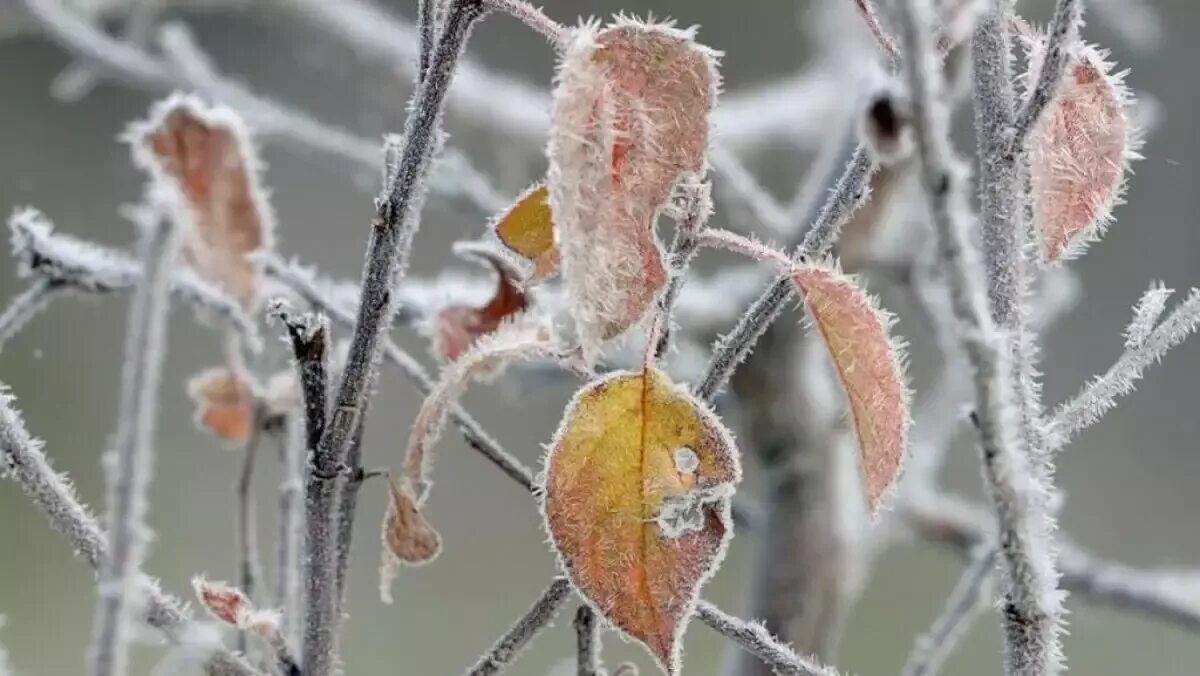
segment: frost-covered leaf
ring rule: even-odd
[[[665,374],[649,368],[642,372],[619,372],[586,385],[570,403],[547,456],[543,500],[547,528],[567,575],[588,602],[622,632],[645,645],[669,674],[679,673],[680,640],[702,585],[716,569],[731,536],[730,499],[740,478],[739,456],[732,438],[717,417],[685,390],[671,383]]]
[[[236,628],[254,633],[265,637],[279,634],[280,617],[277,611],[256,608],[247,596],[240,590],[219,581],[210,581],[198,576],[192,579],[193,588],[200,603],[213,617]]]
[[[424,517],[417,506],[416,499],[407,483],[400,484],[388,476],[389,504],[383,523],[382,536],[383,550],[380,571],[380,595],[383,602],[392,604],[391,585],[401,564],[412,565],[421,565],[431,562],[441,551],[441,537]]]
[[[184,258],[200,276],[222,288],[249,309],[256,307],[260,292],[256,271],[249,257],[255,252],[272,248],[274,215],[260,183],[261,164],[242,121],[233,110],[219,106],[209,106],[195,97],[175,95],[159,103],[152,109],[149,119],[132,125],[128,135],[136,162],[151,174],[156,183],[167,186],[180,198],[182,214],[189,222],[183,253]]]
[[[1129,117],[1130,96],[1123,81],[1125,73],[1112,73],[1113,65],[1105,60],[1106,54],[1090,46],[1080,46],[1070,55],[1057,96],[1040,118],[1028,141],[1033,216],[1040,235],[1042,261],[1048,263],[1080,253],[1088,242],[1098,239],[1112,219],[1112,210],[1120,198],[1129,161],[1136,157],[1136,140]],[[1030,59],[1032,74],[1041,61],[1041,45],[1034,44]]]
[[[554,240],[554,226],[549,201],[548,189],[544,183],[539,183],[521,195],[515,203],[495,221],[493,230],[498,240],[522,261],[527,262],[531,269],[527,281],[534,282],[551,277],[558,272],[559,252]]]
[[[224,442],[245,443],[253,433],[255,400],[253,384],[230,368],[218,367],[198,373],[190,379],[187,389],[189,396],[196,405],[195,422]]]
[[[893,319],[877,307],[873,299],[855,284],[853,279],[835,270],[808,264],[797,268],[790,275],[805,299],[805,305],[814,327],[820,332],[847,399],[851,421],[859,444],[861,469],[869,507],[873,515],[877,512],[883,497],[898,477],[906,450],[910,413],[909,394],[904,375],[902,350],[887,334]]]
[[[497,276],[497,288],[491,300],[482,307],[477,308],[467,305],[453,305],[443,308],[437,313],[434,323],[434,350],[443,361],[454,361],[471,347],[478,339],[495,331],[505,320],[529,307],[529,299],[525,293],[515,282],[515,272],[499,254],[487,246],[471,242],[461,242],[455,245],[455,252],[464,257],[480,261],[495,268]]]
[[[574,30],[559,67],[553,99],[547,184],[564,278],[585,361],[594,362],[605,342],[621,335],[642,318],[666,282],[662,248],[655,232],[656,219],[680,179],[703,174],[710,130],[709,119],[719,85],[715,54],[695,42],[693,33],[662,24],[646,24],[620,17],[615,24],[600,30],[594,23]]]

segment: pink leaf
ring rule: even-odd
[[[476,343],[478,339],[495,331],[504,320],[526,309],[529,304],[529,297],[514,281],[516,274],[500,254],[483,245],[465,242],[456,244],[455,251],[465,257],[471,258],[492,266],[497,274],[497,289],[491,300],[482,307],[476,308],[464,305],[454,305],[441,309],[435,318],[434,347],[436,353],[443,361],[454,361]]]

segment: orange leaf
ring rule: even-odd
[[[504,213],[497,220],[493,228],[497,237],[504,246],[533,266],[528,281],[534,282],[543,280],[557,274],[559,263],[559,253],[554,241],[553,220],[548,198],[548,189],[544,183],[539,183],[529,189]]]
[[[910,412],[909,392],[905,383],[900,349],[890,339],[887,332],[892,319],[876,307],[872,300],[848,277],[834,270],[816,266],[804,266],[793,269],[792,278],[804,297],[807,310],[827,349],[847,399],[852,424],[859,443],[861,469],[871,514],[876,514],[883,497],[899,475],[906,447]]]
[[[1091,47],[1083,47],[1070,57],[1057,97],[1043,114],[1030,136],[1030,182],[1034,220],[1040,232],[1042,261],[1048,263],[1080,253],[1086,244],[1099,238],[1111,220],[1112,209],[1119,201],[1129,160],[1137,156],[1127,114],[1129,95],[1122,80],[1123,74],[1113,74],[1102,53]],[[1035,48],[1030,64],[1040,64],[1039,46]]]
[[[197,404],[196,419],[198,424],[222,440],[237,443],[244,443],[250,438],[253,429],[255,400],[252,385],[228,368],[219,367],[196,374],[188,383],[188,395]]]
[[[731,536],[730,499],[740,478],[739,456],[730,435],[712,412],[656,369],[648,369],[641,373],[619,372],[584,386],[569,405],[548,455],[543,500],[547,527],[564,569],[583,597],[617,628],[645,645],[669,674],[678,673],[680,640],[702,585],[715,571]]]
[[[401,563],[414,566],[427,564],[436,558],[441,550],[441,538],[420,512],[411,488],[407,483],[401,485],[389,476],[389,504],[383,524],[382,538],[384,546],[380,571],[380,598],[386,603],[392,603],[390,588]]]
[[[602,344],[621,335],[642,318],[666,283],[662,249],[655,232],[656,219],[680,179],[703,174],[710,128],[709,119],[719,82],[713,53],[695,43],[692,32],[619,18],[616,24],[599,31],[592,24],[576,30],[561,62],[553,100],[548,185],[564,278],[586,363],[595,362]]]
[[[166,184],[180,197],[190,225],[183,248],[183,258],[201,277],[221,287],[249,310],[256,306],[260,290],[256,270],[249,257],[254,252],[272,247],[274,215],[260,185],[260,162],[239,117],[229,108],[209,106],[194,97],[176,95],[155,106],[148,120],[134,125],[128,134],[133,144],[135,160],[157,180]]]
[[[491,301],[479,309],[461,305],[450,306],[439,311],[435,319],[434,350],[443,361],[454,361],[474,345],[480,337],[494,333],[504,320],[526,309],[530,303],[528,297],[513,281],[514,273],[505,260],[488,247],[471,243],[458,243],[455,247],[456,252],[463,256],[478,259],[494,267],[498,278],[497,290]]]

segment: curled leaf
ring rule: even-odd
[[[701,403],[654,368],[638,372],[620,372],[590,383],[577,393],[565,413],[546,460],[543,505],[547,529],[567,575],[585,599],[616,628],[645,645],[669,674],[678,673],[680,640],[702,585],[715,572],[731,535],[730,499],[741,476],[738,454],[732,438],[717,417]]]
[[[225,367],[216,367],[202,372],[192,377],[188,384],[188,395],[196,405],[195,423],[223,441],[238,443],[245,443],[252,435],[255,413],[255,399],[253,385],[233,370]]]
[[[559,253],[554,240],[553,220],[549,202],[548,189],[544,183],[538,183],[522,194],[514,204],[496,220],[493,230],[497,238],[506,248],[532,267],[527,281],[534,282],[551,277],[558,272]]]
[[[1040,234],[1042,261],[1048,263],[1080,253],[1086,244],[1099,238],[1112,220],[1111,214],[1123,190],[1128,162],[1137,156],[1128,110],[1130,97],[1123,81],[1124,73],[1114,73],[1103,52],[1083,45],[1070,55],[1056,98],[1042,115],[1029,137],[1030,179],[1033,217]],[[1035,65],[1040,63],[1040,46],[1035,46],[1030,62]]]
[[[465,305],[454,305],[441,309],[435,318],[434,337],[434,350],[443,361],[454,361],[470,348],[479,338],[495,331],[503,321],[528,307],[530,299],[514,282],[514,272],[503,258],[489,247],[473,243],[462,242],[455,245],[455,251],[462,256],[480,260],[494,268],[497,274],[497,289],[492,299],[484,307],[476,308]]]
[[[851,278],[833,269],[810,265],[796,268],[791,274],[793,281],[804,296],[806,308],[826,347],[847,399],[851,421],[859,444],[860,462],[869,508],[873,515],[877,513],[883,498],[898,477],[906,450],[910,411],[909,393],[903,371],[903,351],[889,338],[888,331],[893,319],[877,307],[872,298],[861,290]]]
[[[201,605],[215,618],[238,629],[248,631],[264,637],[278,636],[280,629],[280,615],[277,611],[256,608],[246,595],[241,590],[218,581],[209,581],[197,575],[192,581],[194,591]]]
[[[383,524],[382,539],[384,545],[380,570],[380,596],[384,603],[392,604],[391,584],[397,573],[400,564],[423,565],[434,560],[441,551],[441,538],[421,513],[416,503],[416,499],[407,483],[400,484],[388,476],[389,503]]]
[[[693,32],[621,18],[613,25],[602,30],[591,24],[574,31],[561,61],[553,97],[549,155],[548,190],[565,282],[585,361],[594,362],[603,343],[623,334],[643,316],[666,282],[662,248],[654,230],[658,215],[681,178],[703,174],[710,128],[709,119],[719,84],[714,53],[696,44]]]
[[[230,108],[211,106],[192,96],[175,95],[159,103],[152,109],[149,119],[132,125],[128,135],[136,162],[150,173],[157,183],[166,186],[181,199],[183,215],[190,223],[183,248],[183,258],[202,278],[221,287],[249,310],[257,307],[260,291],[258,276],[250,257],[255,251],[271,249],[275,217],[260,183],[261,164],[240,117]]]

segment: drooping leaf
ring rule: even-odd
[[[152,109],[149,119],[132,125],[128,134],[136,162],[180,198],[182,215],[189,223],[182,256],[200,276],[222,288],[249,310],[257,307],[261,287],[249,255],[273,246],[274,215],[260,181],[261,163],[239,116],[230,108],[208,105],[195,97],[175,95],[159,103]]]
[[[740,478],[739,455],[727,430],[712,412],[656,369],[639,372],[619,372],[586,385],[569,404],[547,457],[543,501],[546,526],[566,572],[583,597],[618,629],[646,646],[669,674],[678,673],[680,640],[701,586],[716,569],[731,536],[730,499]]]
[[[497,275],[497,289],[491,300],[482,307],[477,308],[466,305],[453,305],[439,310],[434,323],[434,350],[443,361],[454,361],[470,348],[478,339],[495,331],[504,320],[529,307],[529,297],[514,281],[515,273],[500,255],[487,246],[468,242],[455,244],[455,251],[464,257],[480,261],[493,267]]]
[[[213,581],[197,576],[192,581],[194,592],[201,605],[215,618],[231,626],[265,637],[279,635],[281,617],[278,612],[267,609],[258,609],[242,591],[223,582]]]
[[[906,451],[910,412],[909,392],[904,379],[902,349],[889,338],[888,331],[893,319],[877,307],[872,298],[860,289],[851,278],[829,268],[807,265],[793,270],[792,278],[804,297],[805,306],[814,326],[820,333],[846,396],[851,420],[859,444],[860,462],[869,509],[874,516],[883,498],[898,477]]]
[[[255,400],[253,384],[230,368],[218,367],[201,372],[192,377],[188,384],[188,394],[196,405],[195,423],[223,441],[238,443],[245,443],[253,433]]]
[[[407,483],[398,483],[388,476],[389,504],[383,524],[382,536],[383,550],[380,571],[380,595],[383,602],[392,604],[391,585],[401,564],[416,566],[427,564],[435,559],[441,550],[441,537],[421,513],[416,504],[416,499]]]
[[[675,185],[684,177],[703,174],[709,134],[709,119],[719,84],[713,53],[695,43],[693,32],[619,18],[616,24],[599,31],[594,24],[575,30],[560,65],[552,105],[548,183],[549,195],[564,278],[585,361],[594,363],[604,343],[621,335],[642,318],[666,282],[662,248],[655,232],[656,219]]]
[[[559,252],[554,240],[554,228],[547,187],[543,182],[535,185],[519,197],[512,207],[498,218],[493,227],[496,237],[505,247],[532,267],[527,281],[536,282],[551,277],[557,273],[559,265]]]
[[[792,279],[802,297],[813,325],[818,331],[830,357],[846,398],[853,428],[859,444],[861,470],[869,509],[875,516],[884,497],[899,475],[907,447],[908,430],[911,417],[909,393],[904,373],[903,348],[889,337],[892,320],[850,277],[835,269],[811,264],[797,265],[782,252],[751,239],[726,231],[713,229],[701,234],[702,245],[731,250],[777,266]]]
[[[1034,220],[1040,234],[1042,261],[1049,263],[1081,253],[1088,242],[1098,239],[1112,220],[1112,209],[1119,202],[1129,161],[1137,156],[1128,112],[1129,94],[1123,82],[1124,73],[1114,73],[1104,54],[1092,47],[1080,46],[1071,54],[1056,98],[1042,115],[1029,137],[1030,185]],[[1035,65],[1040,63],[1039,47],[1035,46],[1030,62]]]

